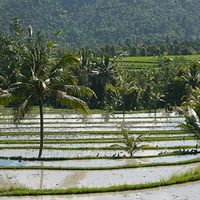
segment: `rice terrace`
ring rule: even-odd
[[[130,0],[126,1],[116,0],[105,1],[101,0],[92,1],[34,0],[0,1],[0,149],[0,200],[103,200],[196,200],[200,198],[200,51],[199,0],[146,0],[142,1]]]
[[[199,142],[189,133],[177,127],[180,122],[184,122],[184,117],[178,111],[166,112],[163,110],[156,113],[145,112],[128,112],[124,115],[120,112],[112,113],[93,111],[88,115],[81,114],[77,114],[75,110],[45,108],[44,115],[44,148],[42,158],[37,158],[39,147],[39,116],[36,108],[17,127],[12,120],[12,109],[2,108],[1,113],[0,138],[1,136],[0,181],[0,191],[1,195],[0,199],[9,199],[9,195],[14,199],[27,199],[27,194],[29,199],[48,199],[50,194],[52,199],[108,199],[112,198],[119,199],[158,199],[164,194],[169,199],[178,199],[187,198],[196,199],[199,195],[199,164],[200,160],[199,147]],[[122,125],[129,135],[136,138],[141,134],[145,135],[137,144],[137,149],[131,157],[127,151],[116,144],[121,144],[122,134]],[[138,148],[141,146],[145,148]]]

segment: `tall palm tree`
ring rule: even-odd
[[[109,56],[105,53],[103,53],[100,60],[96,60],[96,62],[94,66],[93,74],[91,77],[92,86],[91,86],[96,93],[97,94],[100,107],[100,108],[104,108],[105,104],[105,88],[108,83],[108,82],[112,82],[113,80],[114,75],[116,72],[114,61],[115,59],[112,61],[110,61]]]
[[[123,114],[125,114],[125,100],[126,96],[131,94],[133,91],[137,89],[135,85],[134,86],[134,81],[128,81],[128,78],[126,72],[122,69],[121,71],[120,69],[118,76],[116,78],[117,82],[116,80],[116,85],[112,85],[110,82],[106,87],[106,90],[110,90],[109,89],[114,92],[119,96],[122,98],[122,104],[123,110]]]
[[[154,111],[156,116],[156,112],[159,101],[160,102],[165,100],[161,99],[165,96],[163,95],[162,95],[159,93],[157,88],[156,87],[155,85],[150,94],[150,98],[154,106]]]
[[[14,102],[16,106],[14,112],[14,120],[17,124],[24,118],[26,114],[30,112],[30,109],[35,101],[39,107],[40,115],[40,148],[38,157],[40,158],[42,156],[43,144],[43,135],[44,130],[43,125],[43,100],[45,96],[52,97],[61,102],[65,105],[82,110],[83,112],[88,113],[88,107],[86,103],[82,100],[76,97],[86,96],[85,95],[91,96],[96,94],[92,90],[86,87],[81,87],[76,85],[76,80],[67,70],[67,65],[71,65],[80,62],[73,54],[69,52],[65,53],[63,57],[58,60],[54,60],[50,59],[51,53],[55,46],[55,44],[50,41],[45,44],[40,33],[35,38],[32,34],[32,28],[28,26],[29,36],[28,35],[29,41],[25,40],[20,31],[17,32],[17,34],[21,39],[20,48],[11,48],[10,53],[14,54],[17,61],[20,66],[20,70],[17,82],[9,86],[9,88],[1,91],[0,98],[1,102]]]

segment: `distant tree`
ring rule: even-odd
[[[105,53],[108,55],[110,55],[110,45],[108,44],[106,44],[105,49]]]
[[[130,50],[130,56],[138,56],[138,50],[137,46],[133,45]]]
[[[112,44],[110,48],[110,55],[113,59],[114,55],[115,57],[117,53],[116,51],[116,47],[115,44]]]
[[[122,46],[123,52],[129,52],[130,50],[129,51],[129,46],[126,44],[125,44]]]
[[[173,43],[170,43],[169,45],[169,49],[168,54],[170,55],[174,55],[175,53],[175,47]]]
[[[161,44],[160,47],[161,53],[162,55],[166,52],[168,51],[166,44]]]
[[[175,45],[174,54],[177,55],[181,55],[181,46],[178,44]]]
[[[122,69],[118,71],[118,74],[116,78],[116,84],[114,85],[110,84],[112,83],[107,84],[106,89],[106,90],[110,90],[114,92],[120,97],[122,98],[122,105],[124,115],[125,113],[125,100],[126,96],[131,94],[133,91],[137,89],[134,83],[134,81],[130,81],[128,80],[128,76],[125,71],[126,70]]]
[[[147,49],[144,47],[143,46],[140,50],[140,56],[147,56]]]
[[[147,50],[147,54],[150,56],[156,55],[156,51],[157,47],[155,44],[150,44],[152,45],[149,45]]]
[[[91,87],[95,92],[98,98],[98,105],[93,105],[96,107],[103,109],[104,107],[105,101],[104,103],[105,97],[105,88],[108,82],[111,82],[115,73],[116,74],[114,61],[110,61],[110,60],[109,56],[105,53],[101,56],[101,59],[95,61],[93,71],[90,81],[91,81]],[[95,104],[96,102],[93,98],[92,100],[92,104]]]
[[[168,45],[171,41],[171,37],[167,35],[165,39],[165,41]]]

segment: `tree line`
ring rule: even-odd
[[[175,106],[179,106],[184,102],[187,95],[190,90],[187,86],[186,80],[192,81],[197,75],[190,74],[193,64],[198,65],[198,63],[189,63],[182,57],[177,57],[173,60],[167,60],[164,55],[158,56],[158,66],[152,66],[144,69],[130,70],[122,66],[121,59],[124,59],[120,56],[117,56],[114,60],[110,58],[108,53],[104,51],[97,57],[93,51],[83,48],[75,50],[72,55],[81,62],[72,63],[68,63],[68,67],[62,72],[63,77],[60,81],[66,78],[73,77],[73,81],[69,82],[82,87],[90,88],[97,95],[90,98],[83,96],[83,100],[88,104],[91,109],[97,109],[120,110],[138,110],[145,109],[150,110],[160,108],[164,108],[167,110],[172,110]],[[1,61],[0,68],[0,86],[1,90],[5,90],[19,81],[19,77],[23,75],[24,65],[20,62],[23,57],[16,56],[18,51],[22,50],[26,50],[22,44],[26,43],[30,49],[34,43],[35,50],[29,56],[36,53],[37,47],[36,43],[39,42],[39,45],[42,41],[45,45],[41,46],[39,50],[46,51],[44,55],[48,58],[44,63],[48,63],[47,67],[48,71],[59,59],[63,59],[67,52],[66,50],[58,47],[53,41],[45,40],[41,32],[34,35],[38,39],[33,40],[31,28],[28,26],[28,35],[23,35],[25,31],[20,32],[21,30],[21,24],[15,21],[13,28],[19,36],[19,31],[21,35],[19,38],[25,37],[26,39],[17,40],[9,35],[0,34],[1,53],[0,57]],[[50,106],[65,106],[65,103],[58,101],[51,97],[52,93],[45,92],[42,104]],[[37,103],[37,97],[32,101],[33,105]],[[38,61],[34,60],[32,64],[36,65]],[[61,51],[59,57],[57,51]],[[72,89],[69,94],[73,94]],[[71,53],[67,54],[70,58]]]
[[[121,56],[125,57],[130,56],[149,56],[170,55],[178,55],[176,56],[183,55],[191,55],[200,54],[200,48],[199,50],[200,45],[200,41],[198,40],[193,40],[180,42],[177,40],[171,41],[170,37],[166,37],[166,39],[164,40],[160,40],[156,41],[153,43],[149,41],[140,45],[136,46],[137,45],[131,45],[131,42],[128,40],[124,41],[126,42],[120,45],[118,44],[107,44],[104,46],[99,47],[101,48],[95,49],[89,48],[88,51],[93,53],[94,56],[100,57],[104,51],[109,57],[113,58],[117,56]]]

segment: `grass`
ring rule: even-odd
[[[94,151],[105,150],[111,151],[116,150],[121,150],[121,148],[119,147],[112,147],[108,145],[107,147],[58,147],[48,146],[44,146],[43,149],[48,150],[55,150],[68,151],[77,150],[81,151],[88,150],[86,151],[90,150]],[[180,146],[174,146],[166,147],[168,146],[162,147],[151,147],[153,146],[144,147],[143,150],[165,150],[174,149],[172,150],[181,149],[194,149],[195,147],[196,146],[191,146],[187,145],[183,146],[179,145]],[[40,145],[36,146],[4,146],[0,147],[1,151],[3,149],[26,149],[24,150],[33,149],[39,149],[39,146]],[[38,143],[39,144],[39,141]]]
[[[21,188],[13,187],[13,186],[7,189],[5,188],[0,189],[0,196],[16,196],[35,195],[33,196],[42,195],[64,195],[71,194],[69,195],[76,194],[83,194],[96,193],[117,192],[131,190],[137,190],[167,186],[189,182],[196,181],[200,180],[200,167],[194,168],[196,169],[186,171],[185,173],[178,174],[174,174],[166,180],[161,178],[160,182],[156,182],[141,184],[130,185],[126,184],[117,186],[113,186],[100,188],[70,188],[62,190],[60,189],[53,189],[37,190],[25,188]]]
[[[44,110],[44,114],[81,114],[81,113],[74,109],[60,108],[55,107],[43,106]],[[89,114],[123,114],[123,111],[115,110],[110,111],[112,112],[108,112],[108,110],[92,109],[90,109]],[[2,116],[12,115],[13,113],[13,108],[11,107],[5,107],[1,106],[0,108],[0,112]],[[126,114],[130,114],[145,113],[150,113],[149,110],[141,110],[139,111],[126,111]],[[35,106],[31,108],[30,114],[38,114],[39,112],[39,108]],[[157,112],[162,111],[164,111],[164,107],[163,109],[157,109]]]
[[[115,137],[117,138],[86,138],[74,139],[70,138],[62,139],[44,139],[44,144],[92,144],[111,143],[118,143],[123,138],[119,137]],[[181,134],[181,136],[163,137],[156,136],[148,137],[144,137],[141,141],[145,142],[160,141],[180,141],[184,140],[185,141],[190,140],[194,140],[196,139],[195,136],[187,136],[189,135],[183,136]],[[15,139],[12,140],[2,140],[1,139],[0,144],[39,144],[41,140],[37,139]]]
[[[122,64],[124,67],[132,69],[136,68],[137,69],[146,68],[152,66],[156,66],[158,63],[158,61],[155,56],[141,56],[137,57],[126,57],[122,59]],[[164,56],[164,58],[169,58],[174,59],[178,57],[182,57],[185,58],[186,61],[190,62],[194,60],[200,60],[200,55],[190,55],[182,56],[184,55],[179,56],[175,55],[166,55],[168,56]],[[120,60],[116,60],[119,62],[121,62]]]
[[[6,159],[4,160],[12,159],[10,160],[33,161],[57,161],[76,160],[95,159],[133,159],[152,158],[167,156],[172,156],[191,155],[195,155],[199,153],[200,153],[198,150],[198,152],[184,151],[178,151],[176,152],[171,152],[165,153],[161,155],[157,155],[139,156],[135,156],[129,157],[131,156],[126,157],[118,156],[115,157],[111,156],[94,156],[70,157],[41,157],[43,158],[27,157],[16,156],[8,157],[0,157],[0,159]],[[179,146],[175,147],[171,147],[167,148],[170,149],[170,148],[175,150],[178,149],[183,149]],[[72,148],[69,150],[77,150],[77,148]],[[166,150],[166,148],[162,147],[159,149]],[[37,149],[40,147],[34,147],[36,148],[31,148],[33,149]],[[85,149],[79,148],[79,150],[87,150]],[[104,149],[107,150],[113,150],[113,149]],[[189,146],[188,149],[191,149]],[[117,150],[117,148],[114,149],[115,150]],[[156,149],[154,148],[153,148],[151,149]],[[103,150],[101,149],[100,149],[98,150]],[[184,148],[186,149],[185,146]],[[58,150],[57,148],[56,150]],[[119,149],[120,151],[120,148]]]
[[[0,166],[0,169],[3,170],[39,170],[37,169],[44,170],[84,170],[88,171],[95,170],[116,170],[125,169],[138,168],[151,167],[170,166],[184,165],[189,164],[200,163],[200,158],[195,158],[197,159],[193,159],[184,161],[173,162],[169,163],[165,162],[154,163],[138,164],[130,164],[118,166],[100,167],[61,167],[43,166]],[[18,159],[19,161],[19,158]],[[47,159],[48,161],[48,158]],[[41,159],[40,160],[41,162]]]

